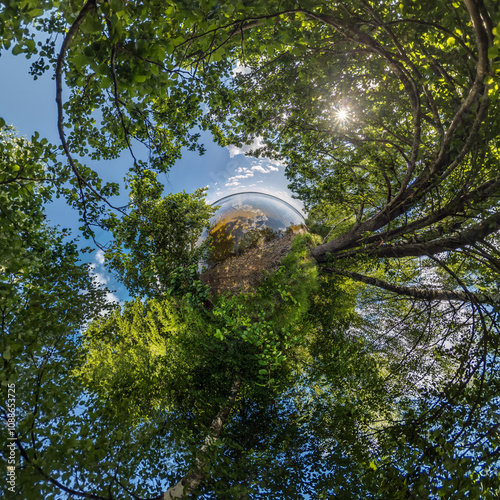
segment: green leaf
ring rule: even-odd
[[[79,68],[83,68],[87,66],[93,60],[84,54],[77,54],[73,56],[72,55],[71,60],[75,66]]]
[[[36,8],[29,11],[28,14],[31,18],[39,17],[39,16],[43,15],[44,11],[44,10],[40,8]]]
[[[9,361],[11,358],[11,347],[9,346],[7,346],[3,353],[3,357],[5,361]]]
[[[499,52],[499,50],[498,46],[494,45],[488,48],[488,58],[493,59],[497,57]]]

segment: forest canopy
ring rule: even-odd
[[[421,498],[492,499],[500,496],[499,232],[500,228],[500,6],[492,0],[296,2],[184,0],[106,1],[9,0],[0,5],[0,49],[31,60],[31,76],[54,75],[59,145],[50,144],[41,132],[22,140],[2,118],[0,141],[0,295],[4,444],[1,453],[9,474],[0,487],[6,497],[114,499],[229,498]],[[199,131],[208,131],[220,146],[261,145],[249,153],[283,163],[290,188],[307,209],[307,233],[296,236],[288,253],[250,289],[238,294],[219,294],[204,284],[197,265],[209,248],[195,244],[214,212],[202,190],[165,196],[158,176],[172,168],[184,148],[204,153]],[[131,299],[114,306],[87,266],[76,243],[45,222],[44,205],[59,195],[80,215],[80,233],[93,241],[96,226],[109,231],[111,243],[104,248],[107,264],[129,291]],[[128,207],[114,207],[118,184],[104,182],[87,162],[113,160],[126,153],[130,159]],[[136,154],[137,148],[147,148],[147,160]]]

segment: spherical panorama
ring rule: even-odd
[[[300,212],[288,203],[274,196],[265,193],[253,192],[243,192],[230,195],[220,199],[212,204],[219,207],[216,213],[211,220],[211,224],[208,234],[211,240],[212,251],[210,261],[212,263],[220,262],[231,256],[241,254],[247,249],[255,247],[265,242],[280,237],[288,231],[293,231],[304,225],[304,218]]]

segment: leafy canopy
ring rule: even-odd
[[[498,329],[499,217],[498,134],[500,21],[498,8],[492,0],[369,2],[267,2],[113,1],[61,2],[5,2],[0,9],[0,34],[4,48],[34,58],[34,76],[54,68],[62,158],[36,135],[29,144],[5,137],[2,141],[2,226],[14,250],[6,249],[5,288],[17,298],[31,297],[38,287],[61,307],[11,310],[37,328],[57,323],[58,342],[45,330],[32,344],[10,340],[20,333],[9,315],[4,354],[7,377],[17,369],[26,370],[26,397],[32,411],[23,410],[17,444],[27,476],[22,495],[109,498],[124,496],[173,498],[192,493],[207,498],[264,497],[315,498],[493,498],[498,495]],[[309,210],[310,227],[324,238],[300,239],[279,270],[246,297],[210,297],[191,264],[199,258],[194,243],[213,210],[204,204],[202,192],[164,197],[154,173],[168,171],[184,147],[201,150],[198,130],[210,130],[218,144],[250,144],[258,137],[264,146],[255,153],[282,161],[293,190]],[[80,212],[86,236],[94,223],[108,226],[115,239],[106,256],[114,269],[137,298],[114,313],[93,321],[81,337],[73,326],[88,319],[84,305],[98,305],[98,294],[75,262],[75,249],[41,230],[41,199],[21,177],[40,161],[45,163],[51,182],[71,184],[58,188]],[[83,159],[112,159],[129,150],[132,203],[128,215],[108,214],[106,205],[118,186],[103,183]],[[57,249],[57,269],[35,243],[41,233],[46,248]],[[137,142],[150,150],[148,161],[135,157]],[[42,391],[59,411],[40,407]],[[79,290],[87,288],[96,301],[85,302]],[[32,217],[26,220],[21,209],[24,203]],[[50,428],[61,439],[49,441]],[[63,82],[71,94],[63,101]]]
[[[127,214],[120,219],[113,213],[103,223],[110,230],[113,237],[112,243],[105,253],[109,266],[121,279],[132,295],[139,296],[158,296],[166,293],[175,271],[181,274],[196,266],[206,254],[206,244],[201,244],[200,240],[204,229],[208,229],[211,216],[215,213],[216,208],[209,205],[205,202],[206,189],[197,189],[193,194],[181,193],[162,196],[163,188],[152,171],[144,171],[141,178],[130,180],[130,202]]]

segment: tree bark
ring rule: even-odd
[[[234,404],[237,395],[243,382],[239,379],[235,379],[232,385],[229,398],[226,405],[221,408],[212,422],[209,433],[205,438],[204,442],[195,461],[195,466],[180,480],[166,491],[153,500],[167,500],[183,498],[190,494],[201,484],[205,477],[205,470],[207,463],[207,453],[210,447],[218,440],[224,424]]]
[[[387,257],[398,258],[412,256],[421,256],[432,255],[453,250],[474,244],[500,229],[500,212],[487,218],[483,221],[445,238],[436,239],[429,241],[398,245],[399,244],[382,246],[372,253],[379,257]]]
[[[500,213],[495,213],[481,222],[468,227],[447,237],[435,239],[427,241],[416,241],[408,243],[397,243],[389,245],[365,247],[361,246],[358,241],[352,242],[351,249],[343,245],[342,249],[346,251],[332,249],[326,244],[316,247],[311,250],[311,255],[319,263],[326,263],[333,258],[346,258],[361,254],[366,254],[382,258],[397,258],[426,256],[446,252],[473,245],[488,236],[496,232],[500,229]]]
[[[378,233],[363,240],[363,243],[369,245],[374,244],[380,244],[381,241],[389,241],[394,239],[432,226],[450,217],[456,217],[458,213],[464,211],[468,205],[473,204],[480,206],[480,203],[494,196],[497,196],[500,190],[500,175],[485,182],[472,191],[458,194],[455,198],[442,208],[434,211],[427,215],[410,223],[389,229],[382,233]],[[464,213],[464,219],[468,216]]]
[[[423,300],[431,301],[435,300],[444,301],[449,301],[453,300],[463,302],[469,302],[485,304],[500,304],[500,294],[494,294],[476,293],[460,291],[453,291],[429,289],[417,288],[398,285],[386,282],[377,278],[366,276],[361,274],[332,267],[328,267],[323,270],[348,277],[354,280],[378,287],[396,294],[412,297]]]
[[[329,259],[328,255],[355,248],[363,243],[363,235],[376,232],[416,206],[430,191],[436,187],[454,171],[472,147],[483,119],[487,115],[488,103],[487,93],[484,92],[484,80],[489,69],[488,48],[488,32],[479,12],[477,3],[472,0],[464,0],[473,26],[478,48],[478,56],[475,79],[468,93],[464,98],[445,133],[439,150],[426,169],[411,182],[412,169],[402,185],[400,191],[377,213],[369,219],[355,226],[351,230],[335,239],[313,249],[310,254],[319,262],[325,262]],[[360,43],[364,44],[386,59],[388,63],[400,78],[401,82],[408,87],[407,94],[410,102],[415,91],[410,88],[416,81],[408,82],[406,72],[403,76],[397,63],[392,58],[391,53],[386,51],[374,40],[364,33],[357,30],[356,35]],[[467,137],[461,138],[462,146],[457,150],[452,144],[458,129],[464,122],[464,118],[469,112],[476,116],[473,121],[467,128]],[[415,125],[414,138],[419,137],[419,126]],[[314,17],[329,23],[327,18],[315,15]],[[475,109],[475,102],[480,101],[479,109]],[[411,102],[414,115],[415,115],[415,103]],[[415,144],[412,145],[413,157],[415,152]],[[381,234],[379,242],[384,240]]]

